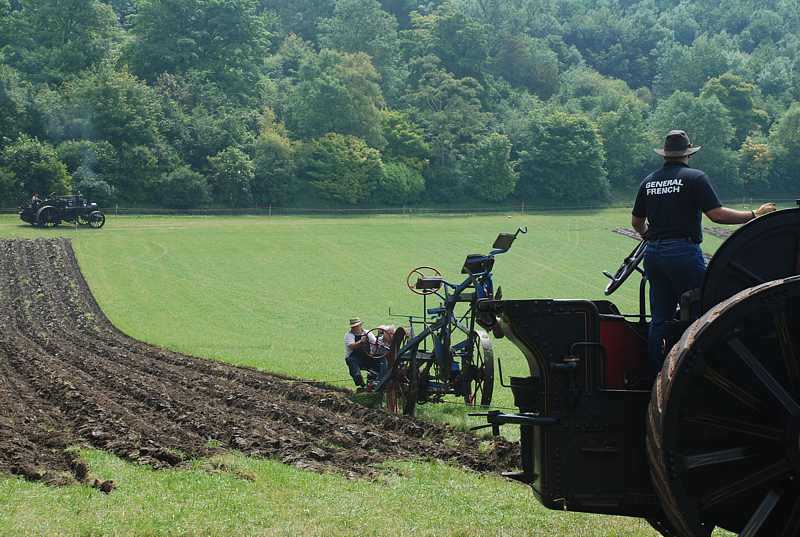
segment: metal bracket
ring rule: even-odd
[[[502,362],[498,356],[497,361],[500,378],[500,383],[502,387],[509,388],[527,388],[529,385],[519,384],[514,384],[513,382],[508,384],[505,383],[502,368]]]
[[[582,360],[574,356],[567,356],[559,363],[555,362],[551,362],[549,365],[551,370],[568,372],[572,372],[577,369],[578,363]]]
[[[497,410],[484,413],[470,413],[469,416],[482,417],[487,417],[488,424],[474,427],[469,430],[478,430],[491,427],[494,436],[500,435],[500,426],[507,424],[546,426],[552,426],[559,423],[558,418],[548,417],[544,417],[534,414],[527,413],[513,414],[507,414]]]
[[[512,388],[511,384],[507,384],[505,383],[502,369],[502,363],[499,356],[497,360],[500,378],[500,382],[501,386],[507,388]]]

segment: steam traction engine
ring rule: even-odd
[[[481,306],[496,315],[506,336],[520,348],[529,364],[530,376],[510,379],[518,414],[491,412],[486,417],[496,433],[503,424],[518,424],[521,429],[521,472],[508,476],[529,484],[543,505],[553,509],[643,517],[664,535],[690,537],[710,535],[716,525],[745,536],[800,536],[800,243],[800,208],[774,212],[741,227],[720,247],[709,264],[702,289],[685,295],[665,345],[668,355],[654,385],[639,378],[646,359],[647,319],[644,314],[645,283],[640,286],[640,314],[623,316],[613,303],[605,301],[543,299],[488,301]],[[637,270],[643,247],[637,247],[608,285],[607,295]]]
[[[20,219],[36,227],[55,227],[64,222],[68,222],[97,229],[102,228],[105,223],[105,216],[96,203],[87,201],[81,194],[66,196],[57,196],[51,195],[43,200],[35,199],[28,205],[19,209]]]

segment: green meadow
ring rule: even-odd
[[[601,271],[615,269],[636,243],[612,232],[612,228],[629,225],[629,212],[623,208],[596,211],[493,215],[326,217],[110,217],[101,231],[65,227],[42,231],[22,224],[15,215],[0,215],[0,237],[70,237],[82,270],[98,302],[114,324],[129,336],[186,353],[342,386],[351,386],[343,359],[343,339],[349,317],[360,316],[368,326],[403,321],[388,314],[421,313],[422,301],[405,287],[408,270],[421,265],[438,267],[448,279],[459,280],[465,254],[488,252],[497,233],[527,226],[528,230],[495,264],[495,284],[502,287],[505,298],[602,298],[606,280]],[[404,461],[388,466],[379,480],[349,480],[339,475],[318,475],[276,463],[229,454],[224,459],[231,472],[212,472],[209,461],[197,461],[192,468],[161,471],[135,466],[101,452],[84,451],[94,473],[117,478],[119,488],[108,497],[84,486],[56,488],[0,477],[0,534],[65,535],[423,535],[650,536],[656,534],[640,520],[547,511],[536,503],[528,487],[491,476],[481,476],[428,461]],[[465,427],[479,424],[455,399],[448,404],[422,407],[421,416]],[[504,375],[528,374],[520,353],[503,339],[495,342],[495,356],[502,361]],[[612,297],[622,310],[637,312],[637,285],[631,281]],[[496,381],[493,407],[512,407],[511,393]],[[704,248],[713,252],[720,240],[707,236]]]

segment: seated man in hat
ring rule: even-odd
[[[378,346],[378,342],[374,333],[364,331],[362,322],[358,317],[350,319],[350,328],[344,337],[345,347],[345,360],[352,378],[360,391],[366,388],[361,371],[363,369],[374,372],[379,380],[383,377],[388,367],[385,353],[372,353]]]
[[[686,133],[681,130],[673,130],[666,134],[664,146],[654,151],[664,158],[664,165],[646,177],[639,187],[632,213],[632,225],[640,235],[648,241],[643,259],[645,272],[650,286],[650,307],[652,316],[648,340],[648,350],[651,372],[654,376],[661,368],[664,359],[663,344],[667,321],[674,318],[681,295],[702,285],[706,267],[700,244],[702,240],[702,214],[718,224],[741,224],[776,210],[775,204],[767,203],[752,211],[741,211],[723,207],[707,176],[703,171],[689,167],[689,158],[702,147],[692,145]]]

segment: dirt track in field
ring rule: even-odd
[[[319,471],[333,471],[352,476],[367,476],[376,471],[374,464],[393,459],[434,458],[475,470],[492,472],[512,468],[518,460],[518,445],[499,440],[487,452],[476,437],[441,426],[366,408],[349,401],[346,392],[321,388],[256,371],[171,352],[129,338],[115,329],[99,309],[81,274],[68,240],[0,240],[0,472],[56,484],[90,480],[90,469],[68,448],[79,444],[105,450],[131,461],[160,467],[180,465],[187,460],[230,449]],[[101,476],[101,481],[115,476]]]
[[[717,227],[703,227],[704,233],[714,236],[723,240],[728,238],[737,228],[728,228],[728,229]]]

